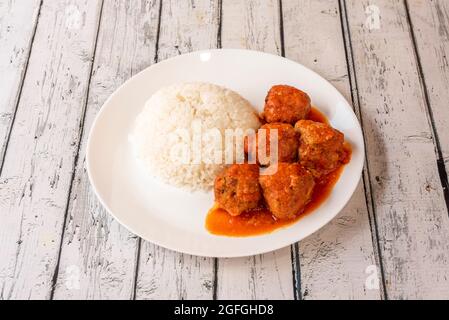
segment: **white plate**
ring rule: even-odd
[[[308,236],[322,227],[335,217],[350,199],[359,181],[364,161],[364,147],[361,129],[356,117],[347,101],[329,82],[310,70],[299,64],[281,57],[254,51],[225,49],[195,52],[169,59],[148,68],[135,76],[118,89],[106,102],[99,113],[91,130],[87,150],[87,169],[93,188],[104,207],[123,225],[138,236],[163,247],[188,254],[213,257],[236,257],[253,255],[272,251],[292,244]],[[161,87],[183,81],[203,81],[225,86],[234,90],[249,100],[261,112],[265,97],[272,84],[288,84],[299,88],[310,94],[314,106],[318,107],[329,119],[333,126],[343,132],[353,148],[353,156],[328,199],[316,210],[293,225],[266,235],[243,238],[235,238],[211,235],[204,227],[207,213],[213,204],[213,193],[191,193],[165,185],[147,175],[134,158],[128,138],[136,118],[148,98]]]

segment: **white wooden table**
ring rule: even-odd
[[[254,299],[380,299],[449,298],[449,195],[447,174],[449,170],[449,1],[444,0],[153,0],[0,0],[0,299]],[[195,50],[220,47],[253,49],[286,56],[318,72],[333,83],[352,103],[363,127],[367,159],[362,181],[350,203],[332,223],[304,241],[273,253],[242,259],[213,259],[193,257],[168,251],[140,239],[123,228],[104,211],[90,188],[84,165],[87,135],[97,112],[108,96],[126,80],[145,67],[172,56]]]

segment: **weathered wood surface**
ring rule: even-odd
[[[71,192],[59,265],[58,275],[54,294],[54,299],[133,299],[137,262],[139,239],[127,231],[104,210],[91,189],[85,166],[85,156],[88,134],[97,113],[110,94],[130,77],[154,62],[159,18],[159,1],[155,0],[141,1],[136,6],[134,0],[104,0],[102,14],[85,118],[82,140]]]
[[[142,241],[141,246],[137,278],[136,299],[212,299],[214,295],[214,270],[215,263],[214,259],[189,256],[164,249],[147,242]],[[162,2],[159,40],[157,56],[159,61],[187,52],[204,49],[217,48],[220,15],[219,2],[207,0],[185,1],[170,0]]]
[[[301,286],[301,296],[305,299],[377,299],[381,297],[379,287],[365,286],[366,279],[370,275],[366,273],[367,268],[378,268],[374,254],[375,250],[371,232],[363,185],[361,183],[347,207],[333,221],[316,233],[299,243]],[[298,1],[283,1],[283,16],[285,51],[286,57],[302,64],[321,74],[334,85],[351,101],[350,88],[339,6],[338,0],[296,0]]]
[[[377,28],[375,24],[367,24],[365,11],[370,3],[368,1],[350,0],[346,3],[353,54],[359,102],[367,147],[368,166],[373,194],[375,215],[378,228],[381,258],[385,277],[387,297],[392,299],[403,298],[449,298],[449,219],[438,172],[434,141],[428,119],[425,99],[419,76],[418,68],[404,2],[399,0],[377,0],[375,10],[380,14],[380,23]]]
[[[3,299],[32,298],[49,298],[53,277],[57,264],[65,213],[79,138],[80,126],[84,109],[94,50],[101,3],[97,1],[86,0],[70,1],[47,1],[43,3],[28,67],[17,111],[4,161],[0,182],[0,240],[1,244],[0,257],[0,295]]]
[[[292,268],[291,249],[288,247],[277,251],[253,257],[234,259],[219,259],[217,274],[217,299],[294,299],[294,290],[292,275]],[[280,13],[278,0],[252,0],[248,1],[230,0],[223,0],[222,17],[222,26],[221,39],[223,48],[242,48],[262,51],[280,55],[281,51]]]
[[[446,174],[443,178],[443,183],[448,187],[447,173],[449,173],[449,61],[449,2],[445,0],[437,0],[433,1],[407,1],[408,11],[413,29],[413,35],[416,42],[418,58],[422,68],[423,78],[431,113],[429,117],[435,128],[435,135],[439,142],[438,149],[440,165],[445,164]],[[449,190],[446,190],[446,201],[448,201]]]
[[[0,169],[3,162],[3,158],[11,126],[15,113],[28,63],[29,55],[32,45],[37,23],[41,2],[40,0],[35,0],[26,2],[18,0],[13,1],[4,1],[0,2],[0,88]]]
[[[124,299],[189,298],[310,299],[449,298],[449,218],[443,188],[447,180],[448,158],[448,77],[449,7],[446,1],[394,0],[363,1],[357,0],[201,0],[186,1],[164,0],[122,1],[114,0],[18,1],[0,1],[0,169],[0,299]],[[331,81],[353,104],[362,121],[367,149],[367,165],[363,180],[350,203],[334,221],[298,245],[272,253],[244,259],[205,259],[171,252],[141,240],[124,229],[102,209],[90,188],[84,168],[86,140],[93,120],[104,100],[125,80],[152,63],[189,51],[220,47],[246,48],[284,55],[315,70]],[[381,287],[373,286],[373,273],[377,272]]]

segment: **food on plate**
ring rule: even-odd
[[[199,140],[194,138],[199,129],[203,133],[217,129],[222,137],[226,129],[256,130],[260,127],[259,118],[251,104],[236,92],[214,84],[194,82],[177,84],[162,88],[151,96],[141,113],[137,118],[134,130],[131,136],[136,156],[148,171],[170,184],[192,190],[208,190],[213,187],[214,179],[225,167],[224,161],[215,161],[213,150],[220,148],[224,149],[230,147],[223,144],[215,145],[206,139],[207,135],[203,134]]]
[[[311,109],[311,98],[304,92],[291,86],[285,85],[274,85],[269,91],[265,101],[265,107],[262,116],[268,123],[278,122],[289,123],[293,125],[299,120],[306,119]]]
[[[350,159],[350,149],[346,146],[343,133],[331,127],[324,115],[312,107],[309,96],[298,89],[285,85],[274,85],[268,93],[263,114],[259,118],[251,104],[236,92],[214,84],[197,82],[172,85],[161,89],[153,94],[138,117],[131,137],[137,157],[148,171],[156,175],[169,184],[195,190],[208,190],[214,186],[215,204],[205,223],[210,232],[223,235],[244,236],[265,233],[294,222],[301,216],[317,207],[327,196],[338,179],[341,169]],[[237,132],[241,133],[241,146],[237,142]],[[261,117],[265,123],[261,128]]]
[[[290,219],[281,219],[274,217],[273,213],[263,203],[260,208],[245,212],[237,216],[232,216],[225,210],[216,205],[210,210],[205,222],[206,228],[209,232],[215,235],[238,237],[243,237],[261,235],[272,232],[281,228],[292,225],[304,216],[311,213],[321,205],[328,197],[331,193],[335,184],[338,180],[344,167],[343,166],[335,171],[317,180],[314,189],[311,201],[306,206],[303,212]]]
[[[343,168],[350,160],[352,150],[345,141],[343,133],[331,127],[325,116],[311,105],[310,99],[306,93],[290,86],[280,85],[270,88],[262,117],[266,122],[254,137],[249,135],[245,140],[244,145],[248,163],[258,164],[235,164],[218,175],[215,181],[215,198],[216,204],[209,213],[206,219],[206,227],[212,234],[237,237],[264,234],[293,223],[301,217],[317,208],[328,197],[339,178]],[[272,143],[275,136],[270,136],[271,132],[277,132],[278,156],[277,160],[272,158],[274,147]],[[260,159],[264,153],[269,157]],[[258,149],[265,149],[259,154]]]
[[[255,141],[249,139],[245,139],[245,151],[251,159],[257,159],[259,164],[264,166],[270,164],[270,160],[271,152],[270,147],[272,144],[270,140],[270,131],[276,129],[277,131],[277,162],[295,162],[297,159],[299,144],[299,136],[292,125],[284,123],[269,123],[262,126],[257,133]],[[262,157],[259,156],[259,145],[263,143],[265,148]],[[262,139],[262,135],[264,135],[266,139]],[[251,146],[254,142],[256,146]]]
[[[247,211],[255,209],[259,207],[262,199],[262,192],[258,181],[259,175],[259,166],[252,164],[234,164],[218,175],[215,181],[215,195],[216,201],[219,207],[225,209],[231,216],[237,216]]]
[[[340,166],[348,162],[348,154],[344,139],[344,134],[327,124],[306,120],[301,120],[296,123],[295,128],[300,135],[299,154],[300,163],[312,173],[317,178],[321,177],[335,170]]]
[[[300,164],[294,163],[279,163],[276,173],[272,175],[266,175],[260,176],[259,181],[263,191],[264,198],[271,213],[278,219],[293,219],[304,210],[307,204],[311,201],[315,183],[314,179],[311,173],[305,169]]]

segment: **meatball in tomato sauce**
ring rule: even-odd
[[[344,145],[344,134],[327,124],[306,120],[302,120],[296,123],[295,128],[300,135],[299,158],[300,164],[310,171],[317,179],[337,169],[343,164],[347,163],[348,159],[348,155]]]
[[[262,194],[258,179],[259,179],[259,168],[257,165],[245,164],[234,164],[228,168],[216,177],[214,189],[216,201],[219,207],[225,210],[232,216],[237,216],[247,211],[258,208],[262,199]]]
[[[265,121],[269,123],[278,122],[289,123],[293,125],[299,120],[306,119],[311,109],[311,101],[309,96],[303,91],[287,85],[276,85],[271,88],[266,98],[264,112],[261,114]]]
[[[258,132],[255,141],[249,139],[245,139],[245,151],[248,155],[250,159],[257,159],[258,163],[264,166],[269,165],[271,161],[271,156],[276,156],[272,152],[271,148],[274,147],[275,141],[271,141],[271,136],[272,130],[277,130],[277,159],[273,159],[277,162],[295,162],[297,158],[299,143],[299,134],[297,133],[292,125],[283,123],[270,123],[262,126]],[[259,157],[259,148],[263,148],[264,146],[266,150],[261,150],[262,157]],[[255,142],[256,148],[251,145]],[[265,139],[262,139],[263,135],[265,135]]]
[[[306,205],[311,201],[315,184],[314,179],[311,173],[299,164],[295,163],[279,163],[277,170],[273,175],[261,175],[259,179],[262,188],[265,201],[272,214],[279,219],[293,219],[299,214],[304,211]]]

